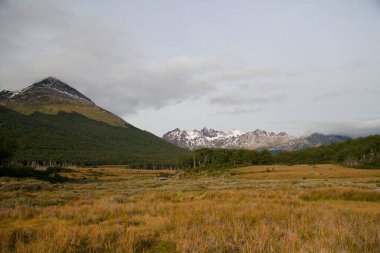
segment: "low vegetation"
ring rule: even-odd
[[[374,191],[351,189],[337,189],[333,188],[331,189],[327,188],[322,190],[314,190],[303,193],[300,196],[301,199],[313,201],[322,200],[336,200],[357,201],[361,201],[380,202],[380,191]]]
[[[51,182],[63,182],[69,180],[66,178],[61,176],[58,172],[67,171],[70,169],[59,168],[49,167],[45,169],[41,170],[29,167],[23,167],[5,166],[1,166],[0,164],[0,177],[4,177],[27,178],[34,178]]]
[[[266,165],[217,170],[184,170],[180,171],[166,170],[133,170],[120,166],[89,168],[74,167],[69,170],[51,169],[70,181],[54,184],[32,178],[22,178],[0,177],[0,252],[193,252],[380,252],[380,191],[374,190],[380,186],[380,170],[351,169],[335,165],[320,165]]]

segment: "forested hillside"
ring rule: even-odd
[[[130,125],[123,127],[112,126],[108,124],[90,119],[78,113],[69,113],[61,112],[55,115],[36,113],[27,116],[4,107],[0,107],[0,137],[3,142],[13,142],[14,145],[6,144],[14,150],[12,160],[25,163],[36,162],[41,164],[58,163],[63,163],[87,165],[108,164],[124,164],[136,167],[154,168],[176,166],[179,157],[190,153],[153,135]]]

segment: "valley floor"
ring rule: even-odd
[[[0,178],[0,252],[194,252],[380,252],[380,170],[361,170],[344,168],[336,165],[307,165],[289,166],[271,165],[209,171],[189,172],[132,170],[117,166],[107,166],[96,168],[76,168],[61,175],[72,178],[70,182],[53,184],[33,179]]]

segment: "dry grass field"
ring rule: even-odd
[[[374,189],[380,186],[380,170],[361,170],[344,168],[336,165],[322,165],[276,166],[270,165],[192,173],[188,172],[131,170],[122,167],[76,168],[62,175],[73,179],[69,182],[53,184],[32,179],[0,178],[0,252],[199,252],[380,252],[380,191]]]

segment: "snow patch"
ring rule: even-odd
[[[235,129],[231,129],[233,130],[228,131],[226,137],[235,137],[240,136],[244,134],[244,132],[240,132],[242,131]]]
[[[189,139],[195,139],[199,137],[200,135],[198,131],[196,130],[192,130],[194,131],[185,131],[189,137]]]

